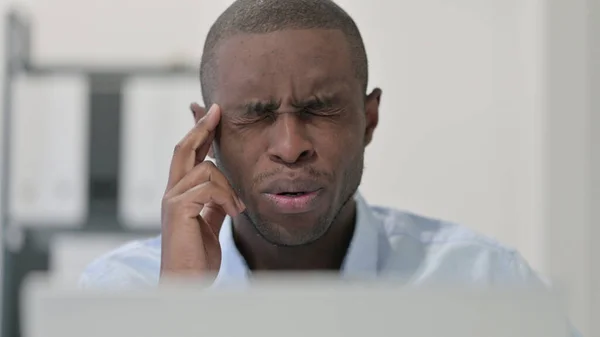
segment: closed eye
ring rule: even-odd
[[[327,99],[327,100],[316,97],[312,99],[303,103],[298,106],[299,110],[303,112],[311,115],[320,116],[334,116],[340,114],[341,110],[334,104],[333,100]]]
[[[318,115],[326,116],[335,115],[340,113],[340,109],[335,107],[332,107],[321,106],[317,107],[311,107],[304,109],[304,111],[311,114]]]
[[[252,114],[253,115],[247,114],[245,114],[234,119],[233,122],[236,124],[243,125],[259,123],[259,122],[273,120],[275,117],[275,112],[261,111],[263,112]]]

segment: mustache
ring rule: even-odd
[[[312,166],[306,166],[299,170],[294,170],[293,172],[301,176],[307,176],[314,180],[318,180],[325,179],[329,182],[335,181],[335,175],[331,173],[325,171],[319,170]],[[255,176],[252,181],[253,185],[260,185],[265,181],[271,178],[285,173],[287,167],[281,166],[271,171],[265,172],[260,173]]]

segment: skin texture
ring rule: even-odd
[[[377,123],[381,92],[378,88],[366,96],[356,75],[348,44],[343,33],[338,30],[307,29],[303,30],[284,30],[263,34],[237,34],[222,41],[215,50],[217,62],[211,100],[217,104],[207,119],[204,109],[196,105],[191,108],[198,122],[194,137],[186,137],[182,142],[185,154],[178,157],[176,149],[172,165],[186,167],[174,176],[173,169],[163,204],[163,235],[170,234],[163,241],[163,271],[181,275],[200,274],[207,270],[216,271],[220,262],[218,232],[226,213],[233,217],[235,242],[251,268],[256,270],[275,269],[299,270],[312,269],[338,269],[341,265],[354,230],[356,206],[352,197],[359,186],[363,170],[364,150],[371,140]],[[268,198],[269,193],[292,188],[314,191],[316,196],[301,212],[285,212]],[[204,159],[211,146],[218,167],[207,164]],[[179,196],[191,190],[203,190],[188,198]],[[213,188],[211,192],[206,192],[207,176],[213,177],[208,182]],[[219,193],[219,198],[211,197],[211,193]],[[204,216],[208,208],[212,217]],[[187,178],[189,184],[180,183]]]

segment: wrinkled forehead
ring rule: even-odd
[[[222,41],[215,52],[214,86],[213,97],[216,102],[224,105],[229,102],[251,98],[265,99],[274,97],[310,95],[319,90],[349,90],[360,89],[353,64],[350,47],[343,32],[339,30],[327,29],[304,29],[302,30],[284,30],[261,34],[237,34]]]

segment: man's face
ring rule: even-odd
[[[313,242],[326,233],[336,216],[358,188],[362,175],[364,150],[377,123],[379,91],[366,97],[356,72],[347,40],[342,31],[311,29],[307,30],[286,30],[263,34],[238,34],[221,42],[215,54],[215,85],[212,92],[212,100],[221,106],[223,117],[213,146],[217,163],[247,207],[246,216],[266,240],[277,245],[294,246]]]

